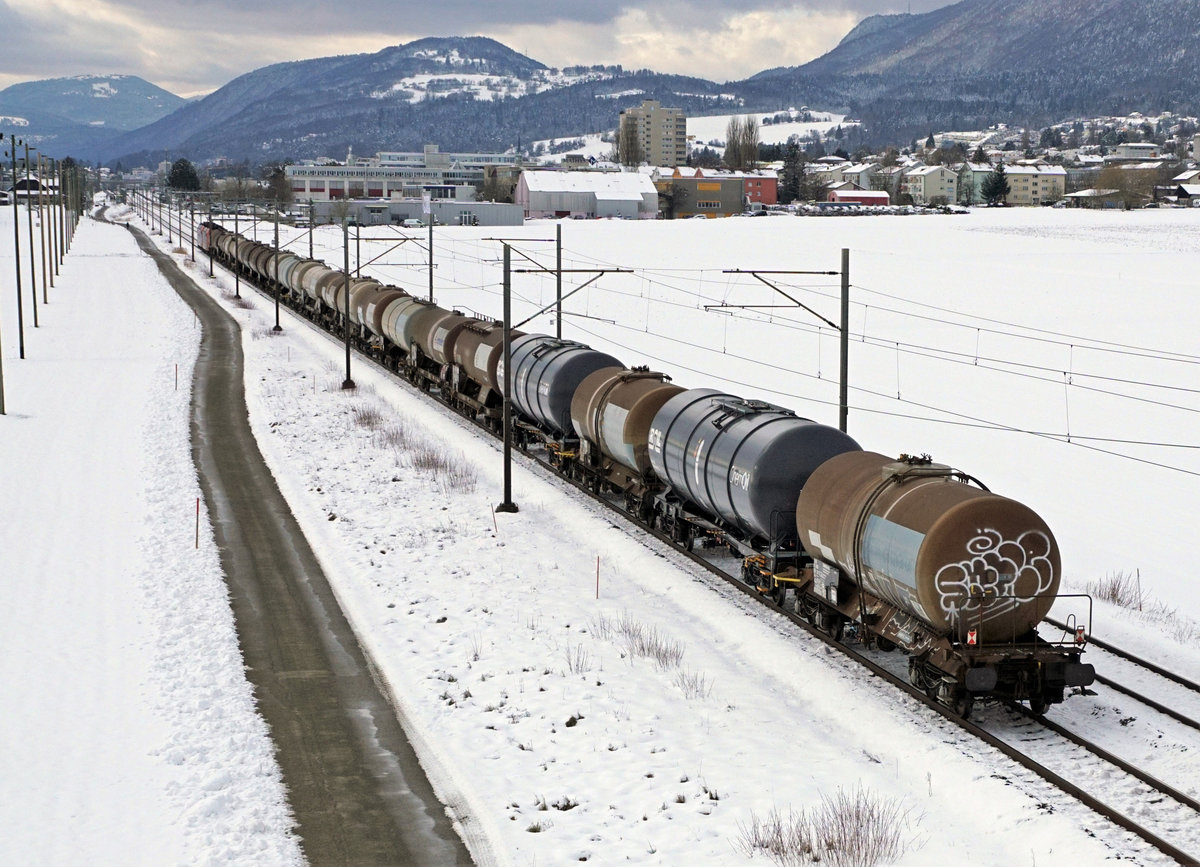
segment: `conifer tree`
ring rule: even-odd
[[[980,193],[985,203],[989,206],[1006,203],[1006,197],[1011,193],[1011,187],[1007,179],[1004,165],[1001,161],[984,179],[980,188]]]

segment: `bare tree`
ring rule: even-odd
[[[731,169],[738,170],[743,167],[742,160],[743,125],[741,117],[735,115],[728,121],[726,133],[726,145],[724,155],[725,164]]]
[[[742,126],[741,147],[741,158],[742,168],[753,171],[757,168],[760,139],[758,119],[752,117],[744,118]]]
[[[621,164],[627,166],[638,166],[643,162],[644,156],[638,132],[638,123],[632,118],[623,118],[620,125],[617,146],[617,154]]]

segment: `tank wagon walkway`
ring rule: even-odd
[[[192,396],[192,450],[229,587],[241,647],[260,710],[269,726],[306,856],[314,864],[458,865],[472,862],[425,777],[390,705],[373,680],[367,661],[336,600],[317,561],[263,459],[249,427],[243,384],[241,333],[235,321],[141,233],[131,228],[141,249],[153,258],[172,287],[195,311],[204,328]]]

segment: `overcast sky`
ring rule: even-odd
[[[489,36],[548,66],[603,63],[699,76],[718,81],[737,80],[769,67],[801,64],[828,51],[863,17],[880,12],[923,12],[950,4],[951,0],[707,0],[529,0],[502,2],[495,0],[199,0],[0,0],[0,88],[22,81],[90,73],[138,75],[181,96],[209,93],[242,73],[276,62],[378,50],[426,36]]]

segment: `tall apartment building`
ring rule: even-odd
[[[672,167],[687,164],[687,141],[686,116],[681,108],[664,108],[657,100],[645,100],[640,107],[621,110],[618,141],[628,141],[627,136],[634,136],[639,144],[642,161],[654,166]],[[635,129],[632,133],[626,131],[630,125]]]

